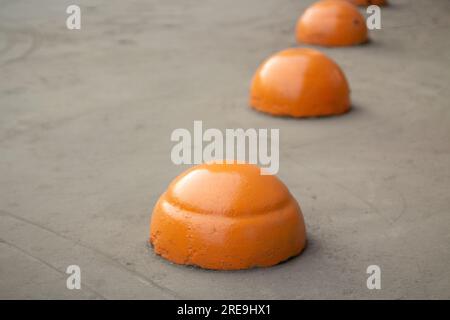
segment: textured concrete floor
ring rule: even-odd
[[[248,86],[253,73],[261,61],[278,50],[295,46],[293,31],[297,16],[313,1],[277,0],[82,1],[82,31],[70,31],[65,28],[66,6],[77,1],[37,1],[2,0],[0,8],[0,298],[326,298],[450,298],[450,72],[449,1],[398,0],[382,11],[382,30],[371,32],[372,43],[364,46],[323,50],[339,63],[350,81],[354,110],[345,116],[321,119],[297,120],[271,118],[247,108]],[[149,219],[154,203],[171,180],[186,167],[174,166],[170,160],[170,134],[174,128],[192,128],[194,120],[202,120],[207,128],[280,128],[280,177],[301,204],[308,227],[309,247],[300,257],[272,268],[233,272],[215,272],[170,264],[152,253],[146,246]],[[67,290],[65,268],[71,264],[81,265],[83,290]],[[382,290],[366,289],[366,267],[372,263],[382,267]]]

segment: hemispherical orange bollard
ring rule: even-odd
[[[387,0],[345,0],[354,4],[355,5],[364,6],[375,5],[382,6],[387,5]]]
[[[218,164],[210,163],[196,166],[184,172],[173,181],[155,205],[151,219],[150,234],[150,241],[156,253],[169,260],[178,264],[193,265],[208,269],[231,270],[272,266],[300,253],[305,247],[306,237],[304,220],[299,205],[282,182],[274,176],[260,174],[259,166],[247,164]]]
[[[363,43],[368,40],[366,23],[364,18],[355,6],[347,1],[337,0],[323,0],[315,3],[308,8],[298,20],[296,30],[296,37],[298,42],[326,46],[349,46]]]
[[[250,91],[250,105],[257,110],[271,114],[281,116],[304,117],[336,115],[348,111],[350,107],[350,90],[345,76],[337,64],[325,55],[317,50],[304,48],[292,48],[277,53],[264,62],[257,70],[253,78]]]

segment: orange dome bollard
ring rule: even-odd
[[[350,110],[350,100],[349,87],[344,74],[336,63],[319,51],[305,48],[295,48],[282,51],[274,55],[264,62],[256,72],[253,78],[250,91],[250,106],[260,111],[274,115],[281,116],[303,117],[324,116],[341,114]]]
[[[382,6],[387,5],[387,0],[345,0],[354,4],[355,5],[364,6],[375,5]]]
[[[296,30],[296,37],[298,42],[326,46],[348,46],[360,44],[368,40],[367,32],[368,33],[364,17],[362,15],[354,5],[346,1],[338,0],[323,0],[315,3],[306,9],[302,16],[298,19]]]
[[[193,265],[208,269],[231,270],[272,266],[300,253],[305,247],[306,237],[304,220],[299,205],[282,182],[274,176],[261,174],[258,166],[247,164],[202,164],[185,171],[170,184],[167,190],[159,199],[153,210],[150,229],[150,241],[156,253],[177,264]]]

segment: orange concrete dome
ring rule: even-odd
[[[304,220],[299,205],[282,182],[275,176],[261,175],[259,166],[247,164],[203,164],[191,168],[180,175],[170,184],[167,190],[159,199],[153,210],[150,228],[150,241],[156,253],[177,264],[193,265],[208,269],[231,270],[272,266],[300,253],[305,247],[306,237]]]
[[[355,5],[363,6],[376,5],[380,6],[387,5],[387,0],[345,0],[354,4]]]
[[[296,30],[296,37],[298,42],[303,43],[325,46],[348,46],[360,44],[368,40],[367,32],[368,33],[364,17],[362,15],[354,5],[346,1],[338,0],[323,0],[315,3],[306,9],[302,16],[298,19]]]
[[[267,59],[258,69],[253,78],[250,91],[250,106],[260,111],[279,116],[306,117],[342,114],[350,109],[350,90],[344,74],[336,63],[319,51],[306,48],[292,48],[280,52]]]

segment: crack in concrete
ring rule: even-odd
[[[49,268],[57,272],[63,276],[64,277],[68,276],[67,275],[67,274],[59,269],[48,262],[36,256],[31,254],[22,248],[16,245],[1,238],[0,237],[0,242],[5,244],[16,250],[33,259],[43,264]],[[85,282],[81,281],[82,286],[86,288],[89,292],[93,293],[95,296],[104,300],[108,300],[104,296],[85,283]]]
[[[73,243],[91,251],[106,258],[113,263],[122,270],[134,276],[134,278],[140,282],[145,284],[159,289],[174,298],[179,299],[181,298],[178,293],[175,292],[170,289],[158,284],[153,280],[138,272],[130,269],[119,261],[108,254],[100,250],[82,243],[78,240],[76,240],[61,234],[47,227],[19,216],[11,213],[4,210],[0,210],[0,215],[5,215],[25,223],[30,224],[53,234],[57,236]]]

